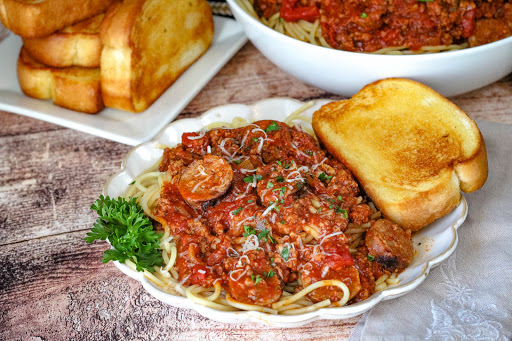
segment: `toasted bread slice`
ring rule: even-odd
[[[358,180],[368,195],[385,215],[405,229],[418,230],[454,209],[460,202],[460,191],[471,192],[482,187],[487,178],[487,159],[484,141],[476,124],[457,106],[427,86],[408,79],[385,79],[368,85],[350,99],[325,105],[313,114],[313,128],[319,139],[333,155],[346,164]]]
[[[66,27],[106,11],[106,9],[116,0],[0,0],[0,18],[5,26],[17,35],[26,38],[44,37]]]
[[[102,47],[99,32],[99,27],[104,17],[104,12],[98,15],[63,29],[46,37],[38,38],[23,38],[23,42],[24,48],[28,51],[31,56],[40,62],[50,66],[59,67],[79,66],[88,67],[99,67]]]
[[[22,48],[18,59],[17,70],[19,84],[23,92],[28,96],[39,99],[53,99],[54,104],[66,108],[82,112],[94,114],[100,111],[103,107],[100,85],[100,72],[99,68],[68,67],[69,68],[54,68],[40,63],[33,59],[26,50]]]
[[[105,106],[127,111],[138,112],[145,110],[196,60],[207,50],[211,43],[213,35],[213,17],[208,3],[204,0],[125,0],[122,4],[114,5],[108,10],[100,29],[101,40],[104,45],[101,58],[101,84]]]

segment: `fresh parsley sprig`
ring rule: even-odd
[[[161,234],[154,231],[152,224],[148,217],[144,215],[142,207],[136,202],[136,198],[130,198],[128,202],[123,198],[113,199],[101,195],[93,204],[91,209],[97,212],[99,216],[90,232],[87,233],[86,242],[91,243],[97,240],[104,240],[108,239],[113,248],[105,251],[101,262],[105,263],[117,260],[123,263],[128,259],[135,263],[137,271],[143,271],[145,269],[153,273],[154,269],[153,266],[159,266],[163,265],[163,261],[159,244],[160,242]]]

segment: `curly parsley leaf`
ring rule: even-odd
[[[113,248],[104,252],[102,262],[105,263],[116,260],[122,263],[129,259],[135,264],[138,271],[143,271],[146,269],[151,272],[154,272],[153,266],[159,266],[163,265],[163,261],[159,245],[161,234],[154,231],[153,226],[148,217],[144,215],[142,207],[137,203],[135,198],[130,198],[129,202],[123,198],[113,199],[102,195],[92,204],[91,209],[97,212],[99,216],[91,230],[84,239],[87,243],[91,243],[97,240],[104,240],[108,239]]]

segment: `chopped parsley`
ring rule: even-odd
[[[267,184],[266,188],[270,188],[274,187],[274,184],[273,183],[269,181]]]
[[[345,218],[348,218],[348,215],[347,210],[344,209],[338,206],[336,206],[335,211],[337,213],[339,213],[343,214]]]
[[[254,137],[251,139],[255,142],[259,142],[261,140],[258,138]]]
[[[259,283],[259,282],[264,279],[259,275],[255,276],[251,274],[250,276],[253,281],[255,285]]]
[[[344,202],[344,201],[340,195],[336,198],[340,201],[343,202]]]
[[[274,189],[273,192],[278,191],[280,192],[280,196],[284,197],[286,189],[286,186],[282,186],[284,187]]]
[[[322,172],[318,177],[318,179],[322,181],[326,180],[330,180],[332,177],[333,176],[329,176]]]
[[[285,164],[284,167],[286,169],[287,169],[291,167],[292,163],[287,164],[289,163]]]
[[[248,200],[248,203],[252,203],[254,201],[252,200]]]
[[[369,254],[367,256],[368,261],[374,261],[375,259],[375,257],[373,255]]]
[[[280,128],[278,124],[275,121],[270,124],[269,124],[265,130],[268,133],[272,131],[279,130],[280,130]]]
[[[275,273],[274,271],[270,270],[266,273],[264,271],[264,275],[269,278],[273,277]]]
[[[282,176],[277,176],[276,179],[277,182],[284,182],[285,180],[286,179]]]
[[[262,180],[263,177],[260,175],[256,175],[254,176],[248,176],[244,177],[244,182],[248,183],[252,183],[254,180],[255,178],[257,182],[258,181]]]
[[[364,19],[367,18],[367,14],[366,13],[362,13],[360,17]]]
[[[130,184],[130,185],[134,185],[135,184],[135,180],[133,180]]]
[[[273,237],[269,234],[271,230],[265,229],[258,234],[258,240],[261,241],[261,240],[266,241],[268,240],[269,241],[272,243],[275,243],[275,241]]]
[[[282,166],[282,165],[281,161],[277,160],[276,163],[281,166]]]
[[[239,208],[231,212],[233,216],[234,214],[235,216],[239,214],[239,213],[243,208],[244,207],[239,207]]]
[[[255,230],[252,226],[244,225],[244,230],[243,237],[249,237],[251,235],[256,235],[256,231]]]
[[[284,224],[286,224],[286,222],[287,221],[283,220],[279,223]]]
[[[286,247],[281,250],[281,257],[286,261],[288,261],[289,257],[289,255],[290,247]]]
[[[238,165],[238,164],[242,163],[242,160],[234,160],[234,163]]]
[[[312,152],[314,151],[306,150],[305,149],[305,153],[310,156],[313,156],[314,153]]]

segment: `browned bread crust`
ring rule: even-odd
[[[16,34],[26,38],[44,37],[73,24],[106,11],[106,10],[115,0],[0,0],[0,18],[6,27]]]
[[[102,46],[99,34],[99,27],[104,17],[104,12],[98,15],[80,22],[74,25],[65,28],[48,36],[40,38],[23,38],[23,45],[33,58],[47,65],[57,67],[81,66],[86,67],[99,67],[101,54]]]
[[[126,0],[121,4],[113,5],[108,11],[100,29],[103,46],[101,61],[101,84],[105,106],[127,111],[138,112],[146,109],[195,61],[207,50],[211,43],[213,35],[213,19],[209,5],[205,0]]]
[[[102,98],[100,88],[100,73],[99,68],[87,68],[79,67],[57,68],[47,66],[38,62],[32,58],[26,50],[22,47],[17,64],[17,72],[19,84],[23,92],[28,96],[39,99],[53,99],[54,104],[62,107],[81,112],[94,114],[100,111],[103,107]]]
[[[368,195],[385,215],[405,229],[418,230],[454,209],[460,202],[460,191],[471,192],[482,187],[487,178],[487,158],[484,140],[475,122],[454,104],[427,86],[411,80],[394,78],[382,80],[368,85],[351,99],[327,104],[313,114],[313,127],[319,139],[333,155],[345,163],[354,174]]]

